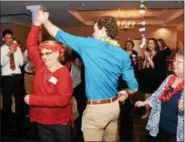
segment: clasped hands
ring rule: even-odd
[[[18,44],[17,41],[13,41],[12,46],[11,44],[10,49],[7,55],[8,56],[9,56],[14,53],[17,49]]]
[[[47,12],[43,10],[42,11],[42,7],[41,9],[37,11],[36,17],[35,17],[33,22],[34,24],[35,25],[40,26],[46,22],[48,20],[49,16],[49,12]]]
[[[147,59],[150,58],[150,53],[148,51],[144,51],[144,54]]]

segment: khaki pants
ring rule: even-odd
[[[120,112],[119,102],[117,101],[114,102],[105,104],[92,105],[88,105],[83,113],[82,120],[82,129],[83,133],[84,141],[118,141],[118,136],[119,138],[118,131],[118,120]]]

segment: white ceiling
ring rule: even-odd
[[[1,12],[0,16],[1,20],[1,23],[10,22],[18,23],[26,25],[31,25],[31,20],[30,13],[26,9],[26,5],[42,5],[47,7],[51,15],[51,21],[60,26],[77,26],[92,25],[90,24],[86,24],[91,22],[101,14],[108,13],[104,11],[117,11],[119,8],[123,11],[128,11],[138,10],[140,6],[140,1],[18,1],[20,2],[14,1],[1,1]],[[160,19],[161,24],[169,24],[177,26],[184,26],[184,1],[178,2],[180,1],[144,1],[148,11],[151,13],[154,13],[152,19],[150,14],[149,17],[144,17],[148,20],[153,20],[154,22],[150,24],[160,23],[159,22]],[[77,13],[77,15],[73,14],[68,11],[72,11]],[[130,18],[133,18],[133,15],[129,14]],[[85,19],[85,22],[81,20],[79,19]],[[86,15],[90,12],[89,16]]]

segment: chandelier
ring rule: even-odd
[[[127,20],[118,20],[117,23],[119,29],[122,30],[126,31],[129,30],[133,29],[135,25],[135,21]]]

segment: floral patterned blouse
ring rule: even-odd
[[[161,112],[161,100],[160,102],[159,97],[163,91],[165,86],[168,82],[168,81],[171,76],[172,75],[168,76],[158,89],[147,99],[147,101],[150,105],[152,108],[148,121],[146,128],[147,130],[148,128],[149,132],[150,135],[156,137],[159,131],[160,114]],[[178,111],[178,116],[177,131],[176,140],[179,142],[185,141],[184,140],[184,112]],[[179,99],[184,99],[184,91],[182,91],[181,98]]]

